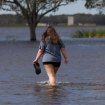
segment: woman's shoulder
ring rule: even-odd
[[[65,49],[65,44],[64,44],[62,39],[59,39],[59,42],[58,42],[60,46],[60,47],[64,47]]]

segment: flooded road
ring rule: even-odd
[[[53,88],[46,85],[45,86],[45,81],[48,79],[42,64],[41,60],[39,61],[41,65],[42,71],[41,75],[36,75],[33,67],[32,62],[34,58],[34,54],[36,53],[38,46],[39,43],[34,43],[26,41],[27,42],[1,42],[0,45],[0,105],[104,105],[105,103],[105,44],[77,44],[70,43],[72,44],[66,44],[66,47],[68,51],[69,55],[69,64],[65,65],[62,60],[62,64],[58,72],[57,76],[58,82],[58,86]]]

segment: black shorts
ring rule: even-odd
[[[43,62],[43,65],[47,64],[51,64],[55,67],[60,67],[61,63],[62,62]]]

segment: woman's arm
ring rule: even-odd
[[[68,59],[67,52],[65,48],[61,48],[61,52],[64,58],[64,62],[67,64],[68,63]]]
[[[33,63],[38,62],[38,61],[43,53],[43,50],[41,49],[39,49],[33,62]]]

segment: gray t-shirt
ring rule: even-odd
[[[57,43],[55,44],[50,41],[50,40],[46,42],[42,42],[41,40],[39,47],[39,48],[44,50],[42,62],[61,62],[61,54],[60,50],[61,48],[65,48],[65,46],[61,39],[60,39],[59,43]]]

